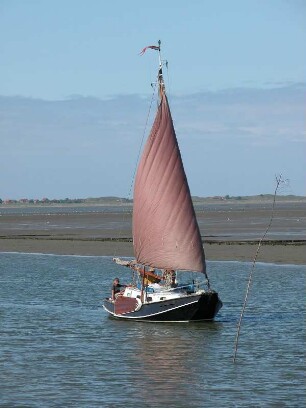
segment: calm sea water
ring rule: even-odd
[[[208,262],[209,273],[212,284],[219,292],[224,305],[215,322],[184,324],[124,322],[110,319],[102,308],[102,299],[110,293],[111,279],[117,275],[124,281],[128,280],[127,272],[113,263],[109,257],[82,257],[0,253],[0,407],[265,407],[300,407],[305,405],[304,357],[305,267],[301,266],[257,264],[249,301],[242,327],[236,365],[232,361],[236,330],[251,266],[247,263],[229,262]]]
[[[12,205],[8,206],[0,206],[0,215],[22,215],[47,214],[52,214],[95,213],[114,213],[131,212],[132,208],[131,204],[109,205],[65,205],[45,205],[17,206]],[[251,208],[255,210],[258,209],[266,209],[270,210],[272,203],[247,203],[243,201],[241,203],[237,202],[233,205],[229,203],[209,203],[201,204],[195,203],[195,207],[196,211],[226,211],[231,210],[233,206],[236,211],[238,211]],[[298,202],[292,203],[288,202],[277,202],[277,208],[283,210],[287,209],[304,210],[305,206],[305,202]]]
[[[23,206],[20,207],[16,206],[0,206],[0,215],[25,215],[23,216],[31,215],[35,215],[44,214],[51,215],[55,214],[60,215],[74,214],[95,213],[114,213],[131,212],[132,207],[127,205],[109,206],[80,205],[78,206],[63,205],[45,206],[34,205],[29,207]]]

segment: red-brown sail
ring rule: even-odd
[[[137,262],[160,269],[189,270],[205,272],[205,257],[202,242],[182,161],[166,95],[163,92],[156,117],[149,137],[145,146],[137,171],[134,190],[133,233],[134,250]]]

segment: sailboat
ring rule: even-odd
[[[115,262],[123,267],[130,268],[132,274],[131,283],[123,288],[115,297],[104,299],[103,307],[111,316],[126,320],[183,322],[209,320],[214,318],[222,306],[218,293],[211,288],[206,269],[205,255],[199,228],[172,120],[163,77],[163,61],[161,57],[161,44],[159,40],[158,46],[147,46],[142,50],[142,54],[149,48],[159,52],[159,64],[157,82],[159,94],[159,102],[154,122],[141,156],[135,178],[133,204],[133,244],[135,259],[131,260],[114,258]]]

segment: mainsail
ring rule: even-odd
[[[205,273],[205,259],[203,247],[188,184],[185,173],[170,111],[166,94],[162,92],[161,99],[153,126],[142,155],[138,168],[135,181],[134,192],[133,225],[133,238],[134,250],[137,262],[159,269],[186,270],[198,271]]]

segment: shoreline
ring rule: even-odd
[[[17,209],[13,211],[3,210],[0,214],[0,252],[36,253],[62,255],[124,256],[133,257],[132,237],[132,217],[131,206],[125,206],[96,207],[80,211],[74,206],[69,209],[63,206],[52,210],[48,207],[37,211],[33,209]],[[203,242],[206,259],[216,261],[242,261],[253,262],[259,243],[271,220],[271,206],[264,203],[237,202],[233,203],[211,204],[204,207],[196,207],[196,214]],[[262,243],[256,261],[269,263],[306,265],[306,215],[304,203],[280,203],[275,207],[273,222]]]
[[[44,238],[35,236],[20,237],[0,237],[0,253],[32,253],[62,255],[95,256],[114,256],[133,257],[133,248],[131,238],[120,239],[112,238],[93,239],[61,237]],[[281,264],[306,265],[305,255],[306,251],[306,241],[300,240],[296,242],[288,241],[263,241],[259,250],[257,258],[257,262]],[[258,242],[254,241],[250,242],[246,241],[210,241],[204,242],[204,248],[207,261],[234,261],[253,262],[258,246]]]

